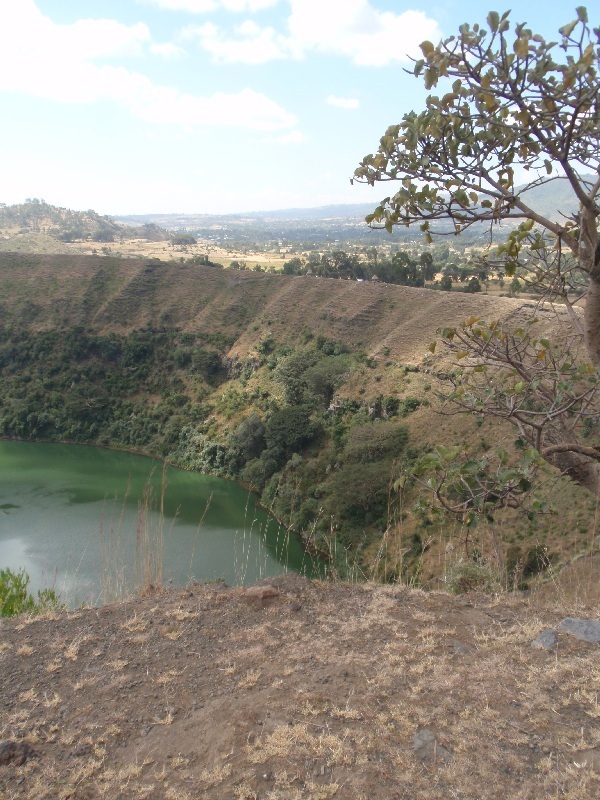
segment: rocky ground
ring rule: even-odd
[[[0,625],[0,797],[93,800],[100,798],[259,800],[385,799],[536,800],[543,798],[593,799],[600,796],[600,668],[599,603],[559,608],[555,599],[480,595],[452,596],[397,587],[316,583],[290,575],[258,587],[192,586],[108,606],[46,617],[3,620]],[[567,616],[593,621],[586,625],[562,620]]]

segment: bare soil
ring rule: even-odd
[[[557,593],[535,596],[450,595],[395,586],[325,584],[290,575],[257,587],[191,586],[117,604],[39,618],[19,618],[0,622],[0,739],[16,742],[21,755],[0,767],[0,795],[4,798],[71,798],[81,800],[110,798],[250,800],[452,798],[463,800],[538,800],[545,797],[584,800],[600,797],[600,648],[559,632],[556,645],[545,651],[530,645],[543,628],[555,629],[567,614],[599,619],[598,597],[557,602]]]

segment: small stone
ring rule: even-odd
[[[549,650],[557,644],[557,636],[554,630],[549,629],[545,629],[540,632],[536,638],[532,641],[530,646],[535,649]]]
[[[567,617],[561,621],[558,629],[572,635],[579,640],[591,643],[600,644],[600,622],[593,620],[586,620],[578,618]]]
[[[584,767],[600,774],[600,748],[593,748],[587,750],[579,751],[573,754],[572,759],[580,768]]]
[[[293,603],[289,603],[286,607],[287,610],[294,613],[298,612],[303,608],[300,604],[296,602],[291,602]]]
[[[280,593],[278,589],[270,584],[265,586],[251,586],[247,588],[245,592],[247,597],[263,600],[277,597]]]
[[[423,762],[430,763],[440,762],[447,763],[452,759],[452,752],[438,742],[436,735],[430,729],[419,729],[413,736],[413,746],[416,754]]]

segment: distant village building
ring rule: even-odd
[[[379,279],[377,275],[373,275],[371,278],[371,282],[379,282],[380,279]]]

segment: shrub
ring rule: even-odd
[[[265,426],[258,414],[253,413],[240,423],[230,436],[230,444],[233,451],[238,451],[244,463],[259,457],[265,447]]]
[[[501,591],[502,587],[498,578],[492,571],[489,566],[483,563],[471,560],[460,560],[450,566],[445,578],[445,584],[449,591],[455,594],[460,594],[475,590],[487,593],[492,593]]]
[[[307,369],[303,376],[303,380],[306,387],[305,396],[308,401],[315,401],[324,406],[328,406],[331,402],[335,391],[344,380],[350,369],[350,359],[342,354],[335,356],[326,356],[311,367]]]
[[[280,448],[287,456],[299,450],[314,438],[318,431],[317,425],[310,420],[310,412],[305,406],[289,406],[273,413],[266,426],[265,437],[268,448]]]
[[[357,524],[372,523],[384,519],[387,508],[390,485],[393,481],[394,470],[390,460],[371,463],[349,463],[333,473],[328,484],[328,511],[336,517],[340,516]]]
[[[408,432],[405,426],[390,422],[381,421],[359,425],[349,431],[347,442],[343,456],[349,461],[359,463],[372,462],[385,458],[393,458],[399,456],[404,450],[408,442]]]
[[[13,616],[25,613],[35,614],[61,607],[55,590],[50,589],[42,590],[37,592],[37,600],[29,591],[30,576],[22,569],[18,572],[13,572],[10,568],[0,569],[0,616],[5,617]]]

